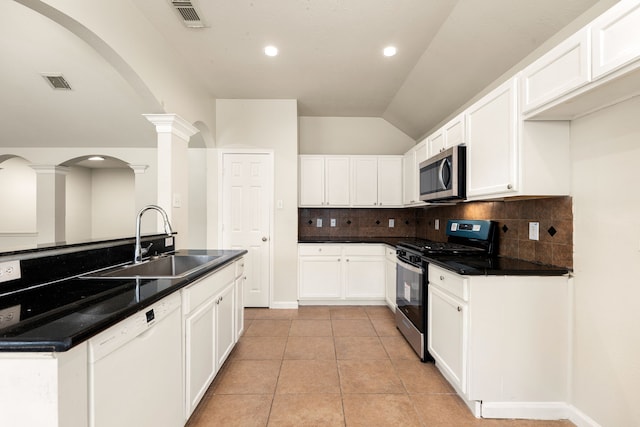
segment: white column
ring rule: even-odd
[[[191,136],[199,130],[180,117],[174,114],[144,114],[146,118],[155,125],[158,136],[158,175],[157,204],[166,210],[174,230],[180,234],[176,237],[186,243],[189,235],[188,220],[188,143]]]
[[[37,245],[58,244],[62,244],[66,242],[66,229],[65,225],[66,207],[66,181],[65,177],[69,170],[67,167],[51,165],[31,165],[31,168],[35,170],[37,175],[36,206],[36,226],[38,234],[37,239]]]

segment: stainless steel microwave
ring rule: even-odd
[[[419,168],[419,182],[420,200],[427,202],[459,201],[466,199],[466,146],[462,145],[458,145],[450,148],[420,163]]]

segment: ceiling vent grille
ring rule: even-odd
[[[203,28],[205,27],[204,23],[201,19],[199,14],[194,5],[192,1],[171,0],[171,3],[182,19],[184,25],[190,28]]]
[[[45,74],[43,76],[53,89],[66,90],[71,90],[71,86],[62,75],[58,74],[59,75],[53,75]]]

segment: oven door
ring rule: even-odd
[[[397,264],[396,287],[396,297],[397,309],[401,311],[414,325],[421,333],[425,333],[424,298],[424,274],[422,268],[408,263],[399,258]]]

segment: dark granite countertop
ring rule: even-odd
[[[464,275],[512,275],[535,276],[558,276],[568,274],[568,268],[545,265],[517,259],[505,257],[479,257],[457,256],[445,256],[439,255],[434,257],[427,256],[423,257],[429,262],[459,274]]]
[[[0,309],[19,306],[20,321],[14,325],[0,329],[0,351],[19,351],[38,352],[65,351],[200,278],[225,266],[245,254],[246,250],[179,250],[179,254],[220,256],[215,262],[187,278],[177,279],[84,279],[75,277],[40,286],[32,286],[27,289],[13,292],[0,296]]]

